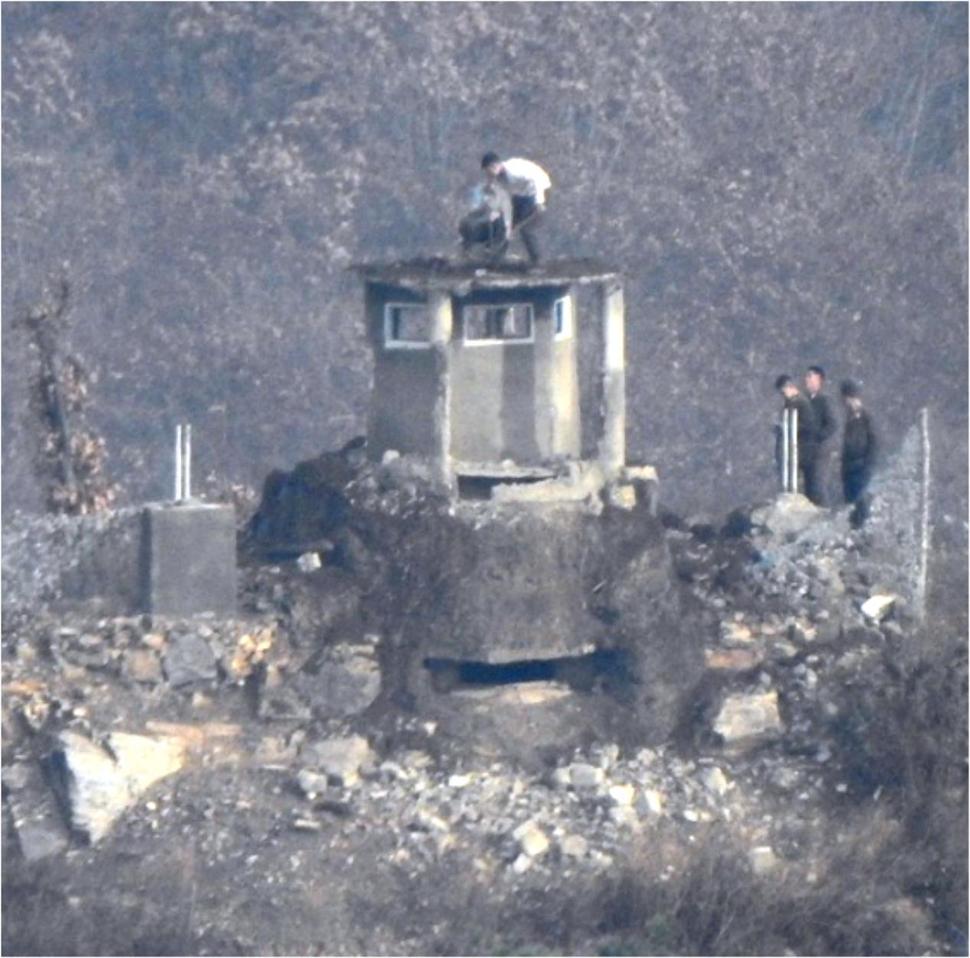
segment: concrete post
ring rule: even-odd
[[[603,433],[600,441],[599,458],[607,479],[616,478],[626,463],[625,438],[625,355],[624,332],[624,301],[622,285],[603,283],[600,288],[600,309],[603,334],[602,399],[603,407]]]
[[[453,326],[452,296],[446,291],[431,290],[429,294],[428,308],[430,320],[430,337],[435,363],[435,377],[436,387],[433,420],[435,451],[435,466],[438,479],[451,489],[455,478],[451,465],[451,345]]]
[[[557,415],[554,387],[554,326],[551,302],[545,301],[534,308],[534,316],[535,430],[536,443],[541,459],[550,458],[557,450],[556,437]]]

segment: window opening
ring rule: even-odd
[[[554,331],[555,339],[569,339],[572,335],[572,298],[567,296],[556,300],[554,304]]]
[[[418,348],[430,346],[430,325],[428,309],[424,304],[411,304],[389,303],[385,305],[385,343],[388,348]]]
[[[465,342],[482,343],[506,341],[531,342],[533,338],[533,324],[532,307],[528,304],[511,304],[498,306],[477,305],[464,307],[463,313]]]

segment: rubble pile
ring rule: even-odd
[[[4,602],[3,836],[15,869],[51,866],[65,900],[94,903],[89,873],[107,874],[121,916],[142,906],[125,898],[124,881],[153,881],[131,863],[166,874],[175,848],[193,864],[190,952],[440,950],[442,896],[457,915],[461,896],[482,895],[492,909],[588,887],[629,867],[652,882],[674,882],[711,835],[730,834],[749,879],[821,888],[832,846],[848,839],[856,813],[878,816],[892,798],[859,745],[860,702],[891,677],[895,658],[916,627],[908,597],[874,576],[870,562],[871,533],[793,496],[731,518],[720,531],[709,522],[637,522],[610,510],[569,521],[605,523],[613,549],[609,562],[562,548],[563,563],[592,572],[582,601],[603,637],[645,647],[634,698],[553,670],[543,682],[435,693],[425,703],[404,697],[410,628],[427,628],[424,606],[447,595],[446,569],[428,569],[427,550],[453,548],[448,505],[424,495],[409,466],[394,459],[378,467],[358,466],[344,487],[349,511],[340,529],[354,533],[360,552],[349,564],[345,533],[332,526],[328,543],[303,537],[286,557],[244,565],[238,620],[93,617],[46,608]],[[688,685],[672,734],[646,744],[631,720],[625,727],[583,722],[606,702],[620,718],[637,700],[664,695],[663,668],[679,669]],[[513,512],[482,502],[458,538],[498,536]],[[926,947],[934,948],[926,899],[899,896]],[[470,732],[490,709],[496,735],[487,749]],[[161,894],[159,922],[184,899]],[[678,630],[656,635],[655,623],[676,620]],[[383,907],[378,915],[360,897],[362,887]],[[228,885],[235,891],[222,897],[197,890]],[[561,722],[542,735],[541,716]],[[536,740],[527,754],[516,749],[520,739]],[[393,541],[390,558],[375,547]]]

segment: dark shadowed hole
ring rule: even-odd
[[[474,475],[459,475],[457,479],[459,498],[469,500],[487,500],[491,498],[493,488],[500,484],[531,484],[547,480],[548,476],[511,477],[505,476],[501,477]]]
[[[613,684],[632,681],[628,654],[619,649],[597,650],[584,656],[522,659],[499,664],[480,661],[430,657],[423,660],[423,665],[431,674],[433,687],[439,692],[541,681],[555,681],[563,683],[578,691],[592,691],[599,680]]]

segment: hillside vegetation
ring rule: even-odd
[[[769,488],[774,374],[821,361],[833,378],[860,377],[890,444],[929,402],[940,434],[934,466],[944,515],[965,512],[967,13],[963,4],[518,4],[112,5],[13,4],[3,10],[4,501],[7,506],[37,506],[30,468],[23,340],[9,322],[38,299],[48,278],[65,274],[72,284],[73,343],[100,376],[92,387],[115,474],[134,501],[167,493],[171,426],[186,418],[195,424],[201,476],[257,486],[270,469],[338,445],[363,428],[369,373],[357,284],[345,269],[351,261],[449,250],[483,148],[533,157],[550,169],[555,184],[549,253],[595,254],[619,263],[628,279],[629,443],[632,454],[659,466],[667,501],[679,508],[725,509]]]

